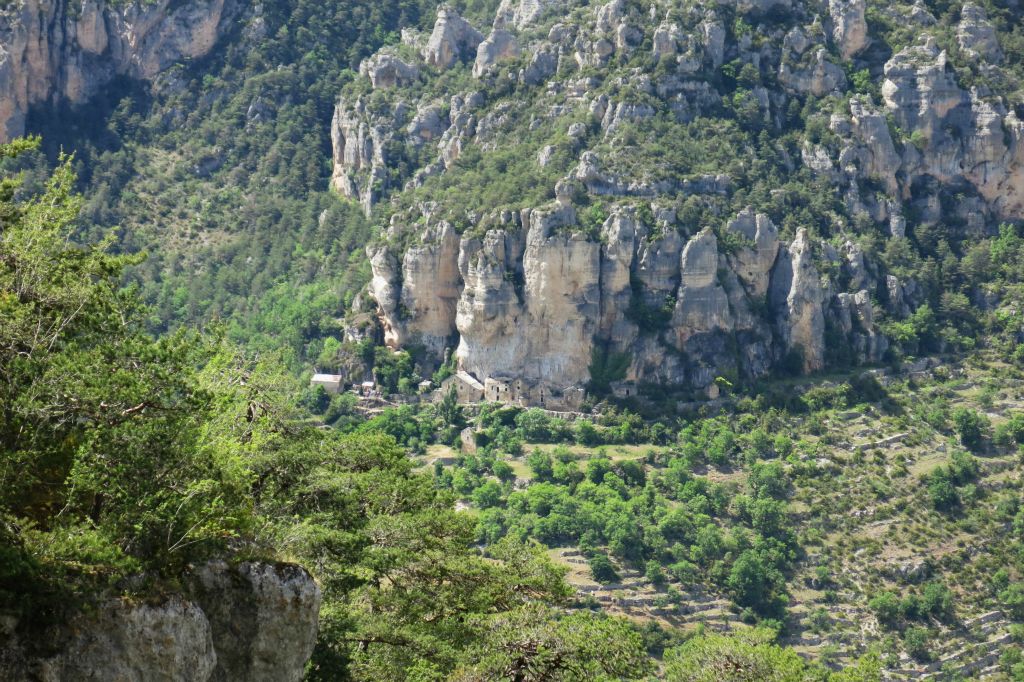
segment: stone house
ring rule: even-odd
[[[333,394],[339,393],[342,387],[343,381],[342,375],[331,374],[315,373],[310,380],[310,387],[314,388],[318,386],[322,386],[326,392]]]
[[[480,383],[477,379],[468,373],[460,370],[454,375],[448,378],[443,381],[439,390],[440,395],[445,395],[453,386],[455,390],[458,402],[463,403],[472,403],[484,401],[484,385]]]

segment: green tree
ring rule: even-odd
[[[552,458],[549,454],[538,449],[534,449],[527,457],[527,463],[537,481],[549,481],[552,479],[554,470]]]
[[[968,408],[958,408],[952,415],[954,426],[962,444],[971,451],[976,451],[981,448],[984,435],[987,430],[989,423],[987,418],[975,411]]]
[[[0,184],[0,437],[0,525],[5,555],[17,557],[22,570],[8,571],[0,596],[5,601],[30,599],[32,578],[69,574],[64,586],[103,585],[134,570],[149,569],[156,575],[168,575],[187,564],[226,549],[228,543],[251,539],[254,515],[245,498],[251,481],[234,451],[211,448],[205,426],[215,412],[213,395],[196,376],[195,368],[207,359],[210,348],[193,334],[179,332],[157,340],[145,333],[146,315],[134,291],[121,289],[123,269],[141,259],[108,254],[109,241],[81,248],[69,240],[83,200],[71,192],[75,180],[70,160],[64,158],[40,194],[15,200],[18,179],[6,176]],[[33,147],[34,140],[0,146],[0,157],[11,157]],[[259,407],[253,407],[252,420],[260,419]]]
[[[928,478],[928,492],[934,508],[940,511],[949,511],[959,507],[961,500],[956,488],[950,478],[948,471],[945,469],[938,469]]]
[[[524,439],[530,442],[536,442],[543,443],[550,442],[552,435],[552,430],[550,425],[551,419],[544,411],[538,408],[530,408],[516,415],[515,419],[515,423],[522,433]]]
[[[582,445],[589,446],[599,445],[602,441],[601,433],[589,419],[579,419],[575,425],[575,438],[576,442]]]
[[[931,659],[931,635],[927,628],[914,626],[909,628],[904,632],[903,641],[908,654],[920,661],[926,661]]]
[[[883,626],[890,627],[895,627],[899,620],[901,614],[899,597],[893,593],[888,591],[884,591],[872,598],[869,602],[869,607]]]
[[[502,493],[501,485],[494,481],[490,480],[485,482],[473,491],[472,496],[473,502],[478,508],[483,509],[497,506],[501,503]]]
[[[778,568],[761,552],[751,549],[743,552],[738,556],[729,573],[726,583],[731,594],[738,604],[752,608],[759,613],[771,616],[778,615],[785,602],[785,580]]]
[[[665,679],[671,682],[806,682],[811,679],[807,666],[801,657],[790,649],[783,648],[773,643],[775,636],[773,632],[763,629],[754,629],[734,634],[706,634],[698,635],[681,646],[665,653]]]
[[[617,582],[620,577],[610,560],[604,553],[598,553],[589,559],[589,565],[592,576],[595,581],[604,584]]]
[[[490,680],[516,682],[588,682],[592,680],[628,680],[645,679],[652,670],[652,663],[645,650],[639,633],[624,620],[589,612],[560,615],[538,605],[490,619],[480,625],[489,628],[489,636],[465,657],[465,662],[451,677],[452,681],[467,682]]]
[[[458,401],[454,386],[452,386],[445,394],[437,405],[436,409],[436,413],[442,424],[447,427],[459,428],[464,425],[463,411]]]

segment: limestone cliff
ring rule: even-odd
[[[625,381],[662,383],[706,391],[720,374],[762,377],[789,352],[796,351],[805,371],[820,369],[824,365],[826,318],[835,318],[850,338],[867,333],[874,343],[856,342],[862,361],[879,361],[886,347],[874,326],[866,291],[856,312],[846,294],[835,295],[816,268],[811,241],[803,230],[791,244],[782,244],[769,217],[746,210],[724,228],[742,243],[723,254],[714,231],[707,228],[687,239],[674,230],[664,235],[638,217],[643,205],[624,206],[604,221],[599,242],[581,233],[574,209],[558,204],[498,216],[483,236],[458,237],[446,221],[427,227],[399,263],[387,247],[370,247],[373,281],[370,287],[389,346],[424,346],[436,362],[447,348],[454,349],[458,367],[485,385],[515,386],[517,401],[570,408],[590,379],[593,348],[602,347],[631,357]]]
[[[917,281],[902,281],[861,245],[877,235],[900,241],[913,229],[952,218],[960,236],[992,234],[1000,220],[1024,220],[1024,126],[1011,96],[960,83],[969,68],[995,83],[1005,56],[994,26],[980,6],[967,2],[954,17],[955,30],[942,33],[924,6],[885,8],[886,19],[921,29],[889,52],[893,34],[873,35],[864,0],[729,2],[718,6],[682,5],[655,0],[562,3],[505,0],[487,28],[474,26],[448,6],[439,10],[428,40],[412,34],[363,63],[364,83],[343,93],[335,110],[333,184],[341,194],[359,200],[367,215],[388,215],[381,242],[369,249],[374,280],[369,289],[388,345],[427,349],[420,361],[435,365],[450,348],[465,375],[521,402],[569,405],[592,377],[593,362],[616,353],[629,359],[623,381],[712,392],[717,377],[757,378],[776,370],[815,372],[833,362],[881,362],[890,346],[881,330],[887,319],[904,317],[925,300]],[[472,188],[461,195],[464,205],[417,191],[475,171],[458,161],[472,148],[480,160],[513,148],[533,164],[501,168],[549,188],[529,202],[510,195],[499,208],[475,200]],[[725,121],[750,133],[745,144],[761,149],[740,161],[742,147],[717,165],[686,150],[705,130],[728,131]],[[835,199],[813,221],[781,185],[797,177]],[[759,187],[751,183],[751,165],[776,165]],[[785,136],[794,126],[805,125],[802,136]],[[546,143],[531,146],[547,130]]]
[[[206,55],[230,26],[241,5],[234,0],[197,0],[193,2],[177,3],[171,0],[137,1],[111,5],[102,0],[16,0],[0,10],[0,139],[5,140],[23,134],[26,115],[30,106],[50,103],[59,98],[65,98],[73,103],[83,103],[119,74],[148,81],[176,61]]]
[[[294,565],[275,565],[246,562],[234,568],[217,561],[199,568],[186,579],[186,591],[151,602],[137,602],[121,599],[107,601],[45,634],[51,650],[40,655],[30,642],[19,642],[13,626],[0,635],[7,637],[0,659],[0,677],[7,679],[35,679],[45,682],[89,680],[115,680],[122,682],[228,682],[238,680],[261,682],[299,681],[315,644],[321,592],[306,570]]]

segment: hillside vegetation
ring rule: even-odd
[[[305,675],[310,680],[616,680],[846,682],[892,679],[1024,679],[1024,17],[1017,2],[578,0],[227,2],[228,27],[202,56],[176,61],[143,80],[121,72],[85,101],[33,100],[22,137],[0,147],[0,614],[3,620],[0,674],[45,659],[61,647],[60,629],[108,600],[159,604],[183,592],[198,568],[220,560],[299,564],[323,591],[317,638]],[[310,370],[338,372],[346,385],[373,380],[373,397],[308,387]]]

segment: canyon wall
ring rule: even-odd
[[[174,3],[170,0],[142,1],[112,4],[99,0],[16,0],[0,10],[0,141],[24,134],[25,118],[30,106],[49,104],[63,98],[73,103],[83,103],[119,75],[148,81],[175,62],[206,55],[229,29],[240,8],[236,0],[201,0]]]

